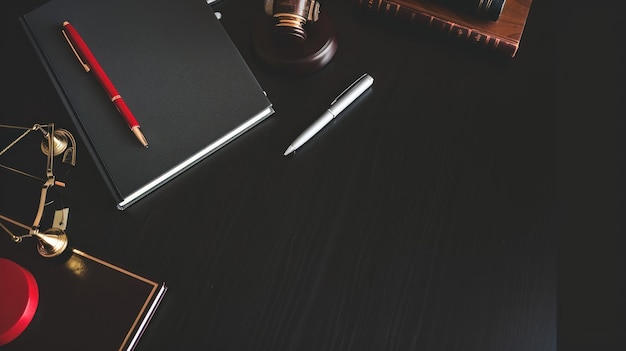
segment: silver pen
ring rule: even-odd
[[[284,153],[284,155],[288,155],[300,147],[323,128],[327,124],[366,91],[373,83],[374,79],[366,73],[359,78],[347,88],[333,101],[328,109],[310,126],[299,135],[291,144]]]

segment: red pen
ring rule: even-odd
[[[92,71],[102,86],[113,103],[124,118],[131,130],[144,147],[148,147],[147,141],[140,129],[140,125],[100,65],[84,41],[73,26],[68,21],[64,21],[62,31],[66,39],[86,72]],[[83,57],[85,62],[80,58]]]

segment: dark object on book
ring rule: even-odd
[[[1,256],[11,256],[12,260],[30,270],[37,281],[39,288],[39,304],[31,323],[19,336],[4,346],[3,350],[84,350],[133,350],[167,291],[165,284],[156,282],[128,271],[75,249],[64,262],[41,258],[19,246],[13,246],[10,250],[3,245]]]
[[[445,5],[462,10],[481,18],[485,18],[494,21],[498,20],[505,4],[505,0],[433,0]]]
[[[314,23],[308,23],[306,26],[307,38],[299,41],[288,41],[281,37],[282,33],[277,33],[274,25],[276,21],[271,17],[266,15],[261,17],[256,21],[252,36],[254,54],[260,61],[277,72],[303,74],[312,73],[326,66],[337,52],[338,44],[335,28],[329,15],[320,11],[318,20]]]
[[[124,209],[247,131],[273,113],[272,105],[211,8],[204,0],[135,0],[131,1],[53,0],[20,18],[22,23],[49,74],[81,137],[116,201],[119,209]],[[137,142],[94,77],[84,71],[61,32],[62,23],[67,20],[75,26],[134,114],[142,123],[142,129],[151,142],[147,150]]]
[[[530,9],[532,0],[507,0],[499,19],[495,21],[477,18],[470,14],[455,10],[430,0],[353,0],[354,7],[379,18],[384,18],[400,24],[404,24],[415,28],[445,35],[476,47],[484,48],[502,54],[506,57],[514,57],[518,51],[522,35]]]

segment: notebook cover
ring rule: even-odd
[[[165,283],[159,283],[123,269],[117,266],[78,250],[74,249],[66,261],[62,261],[38,256],[33,245],[18,244],[12,245],[4,242],[0,251],[0,257],[7,257],[30,271],[36,280],[39,290],[39,302],[33,319],[23,332],[16,338],[1,348],[6,351],[21,350],[111,350],[133,350],[138,343],[142,334],[163,298],[167,290]]]
[[[113,0],[105,1],[83,0],[53,0],[20,18],[22,23],[76,126],[77,130],[118,203],[118,208],[123,209],[232,140],[273,113],[270,101],[205,0]],[[62,23],[67,20],[76,28],[141,125],[141,129],[150,143],[146,150],[135,137],[94,76],[84,71],[61,32]]]

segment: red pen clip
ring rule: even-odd
[[[62,29],[62,32],[65,38],[73,52],[76,57],[87,73],[91,70],[89,66],[84,62],[78,53],[70,39],[64,29]],[[67,21],[63,24],[67,23]]]

